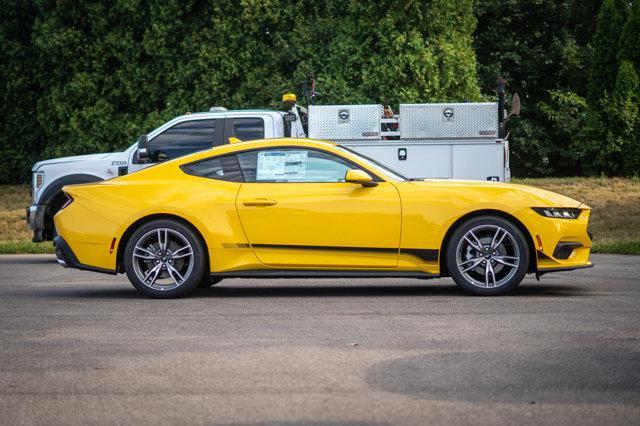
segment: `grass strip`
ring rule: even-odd
[[[28,241],[6,241],[0,242],[0,254],[53,254],[54,252],[53,246],[51,242],[41,243],[35,243]]]
[[[595,243],[592,249],[593,253],[620,254],[635,255],[640,255],[640,241],[617,241],[619,242],[607,243]]]

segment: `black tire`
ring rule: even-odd
[[[493,216],[480,216],[464,222],[457,227],[451,236],[446,248],[445,259],[448,272],[458,286],[466,292],[477,295],[499,295],[507,293],[519,285],[528,271],[530,253],[526,238],[517,226],[504,218]],[[495,244],[503,234],[502,242],[499,246]],[[474,241],[472,245],[468,240]],[[465,235],[470,240],[464,239]]]
[[[124,254],[124,267],[129,280],[136,289],[148,296],[156,298],[176,298],[184,296],[192,292],[209,272],[206,268],[206,251],[203,243],[191,228],[177,221],[165,219],[159,219],[144,224],[134,231],[127,243]],[[148,282],[143,281],[144,275],[151,272]],[[157,234],[158,244],[154,244],[154,230]],[[190,247],[191,257],[184,254],[189,252]],[[159,280],[164,280],[167,284],[161,284]],[[139,243],[143,250],[136,247]],[[166,241],[163,249],[162,240]],[[141,256],[148,256],[142,260]],[[134,258],[134,249],[137,254]]]
[[[210,276],[205,275],[201,281],[198,286],[200,288],[207,288],[217,284],[221,281],[222,281],[222,278],[214,278]]]

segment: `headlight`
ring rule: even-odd
[[[34,173],[33,178],[34,192],[38,190],[43,184],[44,180],[44,173],[42,172],[38,172]]]
[[[531,208],[539,214],[545,217],[551,218],[570,219],[576,219],[579,217],[581,210],[577,208],[552,208],[536,207]]]

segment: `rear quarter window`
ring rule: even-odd
[[[181,169],[187,174],[210,179],[234,182],[243,182],[243,175],[235,155],[226,155],[228,156],[223,156],[211,158],[180,166]]]

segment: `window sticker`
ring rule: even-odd
[[[307,155],[308,151],[262,151],[258,153],[256,181],[279,181],[304,180],[306,175]]]

